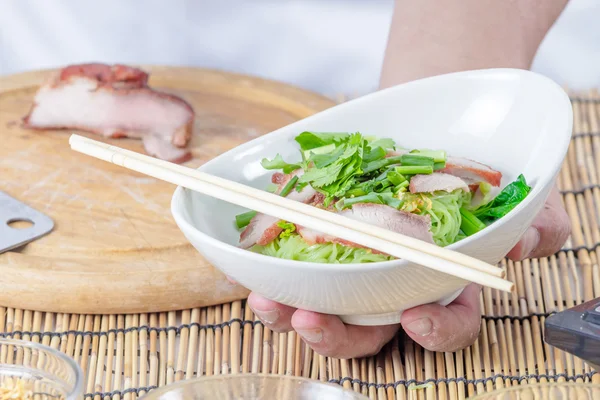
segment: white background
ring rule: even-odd
[[[251,74],[282,81],[330,95],[340,93],[352,95],[362,94],[376,89],[392,12],[393,0],[114,0],[0,0],[0,75],[35,69],[61,66],[72,63],[96,61],[112,63],[160,64],[202,66]],[[572,0],[540,48],[533,69],[550,77],[559,83],[577,90],[600,86],[600,0]]]

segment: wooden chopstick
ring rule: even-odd
[[[498,268],[468,256],[358,221],[354,220],[264,191],[189,168],[102,143],[73,134],[69,141],[72,149],[80,152],[171,183],[235,204],[286,220],[378,250],[399,258],[405,259],[441,272],[497,289],[511,292],[515,284],[499,277],[497,273]],[[448,259],[449,252],[452,259]]]
[[[76,135],[71,135],[79,142],[91,143],[109,150],[115,150],[129,157],[148,162],[171,170],[175,172],[184,174],[243,194],[247,194],[267,202],[274,202],[288,208],[304,213],[311,213],[315,208],[299,202],[291,202],[264,191],[234,182],[190,168],[162,160],[146,156],[142,154]],[[436,256],[501,278],[505,278],[505,271],[499,268],[472,257],[431,244],[391,231],[379,228],[372,225],[345,218],[335,220],[330,212],[324,217],[331,222],[340,224],[350,229],[356,230],[405,246],[411,247],[427,253],[433,252]],[[355,228],[360,225],[360,229]]]

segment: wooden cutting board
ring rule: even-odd
[[[71,132],[99,139],[99,137],[74,131],[32,131],[21,128],[20,119],[27,113],[38,85],[48,77],[51,71],[37,71],[0,78],[0,190],[49,215],[56,222],[53,232],[15,251],[0,254],[0,306],[55,312],[82,313],[129,313],[166,311],[211,305],[245,298],[247,291],[228,282],[222,274],[205,261],[187,241],[176,225],[170,213],[170,202],[174,186],[72,151],[67,142]],[[242,143],[332,106],[334,102],[324,97],[282,84],[245,76],[195,68],[144,67],[150,74],[150,86],[180,95],[194,107],[196,114],[192,144],[194,159],[185,165],[195,167]],[[128,139],[102,140],[143,153],[142,142]]]

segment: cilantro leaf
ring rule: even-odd
[[[317,168],[322,168],[326,167],[330,165],[338,159],[343,153],[345,149],[341,146],[335,148],[333,152],[322,154],[312,154],[309,161],[313,161]]]
[[[386,152],[382,147],[379,147],[371,148],[370,147],[365,150],[363,161],[366,163],[379,160],[384,159],[387,153]]]
[[[369,143],[369,147],[373,149],[379,147],[385,150],[385,149],[389,149],[394,150],[395,148],[395,141],[390,138],[380,138],[382,139],[377,139],[372,142]]]
[[[264,169],[270,170],[283,169],[283,172],[287,174],[301,167],[300,164],[293,164],[285,162],[280,154],[277,154],[273,160],[269,160],[265,158],[260,162]]]
[[[338,143],[336,149],[331,153],[312,155],[308,161],[312,161],[307,167],[305,172],[300,179],[301,183],[309,183],[326,196],[325,204],[329,204],[334,197],[341,197],[355,182],[355,176],[362,173],[361,167],[364,147],[366,143],[360,133],[356,133],[349,136],[347,140]]]
[[[311,132],[305,131],[298,135],[295,139],[300,146],[303,151],[325,146],[329,144],[342,142],[348,138],[351,135],[347,133],[323,133]]]

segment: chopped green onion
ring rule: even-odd
[[[380,196],[382,200],[383,200],[385,204],[391,207],[398,209],[400,208],[403,202],[399,199],[393,196],[393,193],[389,192],[391,193],[382,193]]]
[[[461,221],[461,229],[466,236],[470,236],[486,228],[486,225],[478,218],[474,214],[467,210],[463,207],[460,207],[460,213],[462,218]]]
[[[371,180],[374,182],[378,182],[383,180],[387,178],[387,171],[385,171],[373,179]]]
[[[410,154],[406,154],[401,156],[401,165],[406,166],[431,166],[433,169],[434,163],[434,159],[432,158],[419,155]]]
[[[349,189],[345,194],[345,197],[351,197],[362,196],[366,194],[367,193],[363,190],[359,188]]]
[[[400,163],[401,159],[401,156],[395,156],[393,157],[389,157],[384,159],[371,162],[363,165],[363,175],[380,169],[388,166],[389,165]]]
[[[403,182],[407,181],[405,177],[394,169],[395,170],[388,171],[387,174],[387,179],[392,182],[395,186],[399,185]]]
[[[409,182],[410,181],[406,180],[402,182],[396,187],[403,188],[407,187],[409,186]]]
[[[386,188],[390,186],[392,186],[392,182],[391,182],[386,178],[382,180],[377,182],[377,183],[375,186],[375,191],[381,191]]]
[[[280,193],[280,196],[284,197],[288,195],[291,191],[298,180],[298,176],[294,176],[284,187]]]
[[[336,208],[339,210],[350,207],[354,204],[361,203],[368,203],[385,204],[377,193],[370,193],[365,195],[351,198],[344,198],[336,203]]]
[[[395,168],[396,172],[405,175],[430,174],[434,173],[433,172],[433,167],[431,166],[400,166]]]
[[[435,162],[434,165],[434,171],[437,171],[445,168],[446,167],[446,163],[444,162]]]
[[[412,153],[410,154],[416,154],[434,159],[434,162],[445,162],[447,159],[447,155],[445,151],[443,150],[414,150],[410,152]]]
[[[257,213],[256,211],[249,211],[238,215],[237,214],[235,218],[236,222],[237,229],[241,229],[247,226]]]
[[[377,148],[372,148],[369,152],[365,153],[363,157],[363,162],[367,163],[385,158],[386,153],[384,149],[380,147],[375,147]]]

